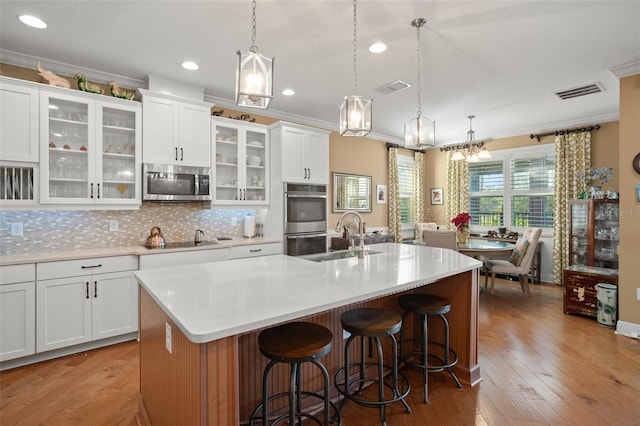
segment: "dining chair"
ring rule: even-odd
[[[437,224],[434,222],[429,222],[425,223],[415,223],[414,227],[415,231],[415,238],[417,239],[421,239],[423,234],[423,231],[428,230],[437,230],[438,228]]]
[[[522,237],[518,240],[509,260],[487,260],[484,262],[485,276],[485,287],[486,289],[489,273],[491,274],[491,286],[490,295],[494,294],[495,277],[497,273],[504,274],[517,274],[522,291],[530,297],[529,280],[529,276],[532,262],[541,233],[542,228],[526,228]]]
[[[434,247],[438,247],[451,249],[458,252],[457,238],[457,234],[455,230],[432,230],[428,229],[423,231],[422,237],[424,245]]]

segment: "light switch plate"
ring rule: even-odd
[[[19,222],[15,223],[11,223],[11,236],[23,236],[23,224],[22,222]]]
[[[119,226],[119,222],[116,220],[112,220],[110,221],[109,222],[109,231],[114,232],[114,231],[118,231]]]
[[[169,324],[165,322],[165,346],[168,352],[172,354],[172,339],[171,328],[170,324]]]
[[[636,297],[638,301],[639,300],[640,302],[640,288],[637,288],[637,293]]]

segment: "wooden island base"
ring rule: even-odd
[[[141,286],[140,303],[140,400],[137,422],[144,425],[237,425],[247,421],[253,409],[261,399],[262,373],[267,361],[260,353],[257,344],[257,330],[238,336],[232,336],[201,344],[191,343]],[[358,307],[383,307],[402,313],[397,303],[399,294],[424,291],[449,298],[452,303],[451,313],[447,314],[451,330],[451,346],[460,357],[455,372],[463,383],[473,386],[481,380],[478,362],[478,271],[473,269],[409,291],[350,305],[304,318],[303,320],[322,324],[334,332],[333,350],[321,360],[327,368],[331,378],[342,363],[344,341],[339,319],[344,311]],[[278,365],[272,370],[270,388],[275,393],[288,386],[288,366]],[[303,387],[318,389],[322,386],[312,369],[303,368]],[[403,324],[410,337],[419,332],[418,318]],[[171,326],[171,354],[165,347],[165,325]],[[439,327],[435,325],[429,332],[433,336]]]

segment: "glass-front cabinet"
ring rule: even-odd
[[[269,199],[268,184],[269,180],[268,163],[268,140],[266,128],[262,125],[240,122],[236,120],[215,117],[212,121],[214,178],[213,204],[224,205],[250,204],[255,205],[269,205]]]
[[[619,207],[618,200],[604,199],[590,199],[586,200],[569,200],[570,236],[569,248],[570,256],[569,261],[571,265],[591,266],[614,269],[618,268],[617,246],[619,245]]]
[[[40,96],[41,136],[41,203],[71,204],[140,204],[141,142],[140,128],[141,118],[140,103],[96,95],[75,96],[42,91]]]

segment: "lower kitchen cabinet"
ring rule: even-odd
[[[230,252],[229,259],[235,259],[253,257],[264,256],[278,254],[282,254],[282,243],[266,243],[264,244],[244,245],[236,246],[232,247]]]
[[[564,284],[565,288],[563,300],[564,313],[577,314],[593,317],[597,317],[597,292],[596,285],[599,283],[618,284],[618,270],[605,268],[584,266],[580,265],[573,265],[564,270]]]
[[[156,249],[156,253],[152,254],[140,256],[139,266],[141,270],[165,267],[170,267],[182,265],[204,263],[229,260],[229,247],[224,248],[219,248],[192,250],[186,251],[157,253],[163,249]]]
[[[0,267],[0,361],[5,361],[35,354],[35,264],[26,264],[24,265],[12,265]]]
[[[118,257],[56,262],[38,264],[38,279],[36,285],[36,352],[42,352],[138,331],[138,286],[133,274],[138,264],[136,256],[120,256]],[[70,276],[75,273],[84,272],[84,275]],[[58,277],[65,273],[66,277]]]

